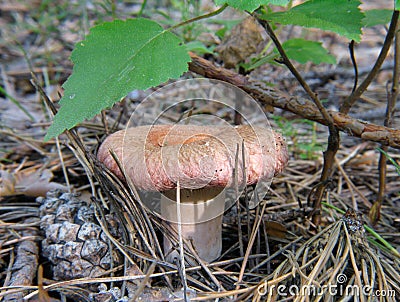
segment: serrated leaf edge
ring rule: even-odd
[[[160,26],[157,22],[144,18],[140,18],[140,19],[131,19],[134,20],[138,20],[142,19],[151,21],[157,24],[162,30],[161,32],[150,39],[139,48],[136,52],[136,54],[134,54],[127,59],[126,62],[128,62],[133,59],[137,57],[137,54],[141,51],[147,46],[155,39],[168,32],[170,33],[180,40],[178,36],[177,36],[168,29],[163,29],[161,25]],[[58,136],[64,132],[64,131],[69,130],[77,126],[80,122],[74,123],[76,124],[70,127],[71,128],[66,127],[62,130],[56,131],[52,131],[55,133],[51,133],[53,128],[54,128],[56,117],[58,113],[59,112],[57,112],[53,119],[52,123],[47,130],[47,132],[44,138],[44,141],[48,141],[52,138]],[[98,112],[93,115],[95,115],[99,114],[103,110],[107,108],[108,108],[108,106],[103,108]],[[61,98],[60,103],[62,103],[64,98],[67,100],[67,97],[65,95]],[[148,86],[147,88],[143,88],[143,89],[147,89],[155,86],[160,84],[162,83],[159,83],[152,86]],[[120,100],[113,101],[113,105],[114,104],[118,102],[123,98],[118,99]],[[80,43],[86,41],[84,40],[81,41],[77,43]],[[107,23],[111,23],[115,22],[115,20]],[[186,62],[190,62],[190,57],[189,55],[189,60]],[[181,45],[184,47],[184,44]],[[88,118],[90,117],[86,117],[86,119]]]

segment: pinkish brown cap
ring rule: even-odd
[[[123,165],[126,174],[139,190],[164,192],[175,188],[179,179],[181,188],[194,189],[231,186],[234,182],[233,174],[237,175],[237,183],[245,185],[255,184],[261,179],[270,179],[281,172],[288,162],[288,154],[286,145],[281,135],[269,129],[244,125],[235,127],[231,126],[162,125],[155,125],[151,126],[141,126],[119,131],[107,137],[99,149],[97,156],[100,161],[121,179],[122,174],[110,153],[112,149]],[[243,154],[245,161],[245,179],[243,179]],[[235,165],[239,168],[234,174]],[[242,142],[244,142],[244,150],[242,150]]]
[[[121,162],[125,172],[137,189],[162,192],[160,200],[160,215],[176,229],[180,225],[183,238],[189,239],[202,259],[209,262],[219,257],[222,249],[222,217],[226,200],[225,188],[233,187],[237,198],[240,194],[238,188],[271,178],[282,171],[288,160],[286,145],[280,135],[268,129],[248,126],[206,126],[184,125],[155,125],[131,128],[111,134],[99,148],[98,157],[111,171],[122,179],[122,174],[110,153],[112,149]],[[164,251],[168,260],[172,261],[177,255],[174,244],[164,237]],[[177,185],[178,181],[180,186],[180,207],[177,206]],[[230,203],[236,198],[229,198]],[[181,215],[177,212],[179,207]]]

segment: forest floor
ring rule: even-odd
[[[162,263],[155,241],[146,247],[145,239],[155,234],[158,239],[166,226],[150,214],[150,233],[126,239],[116,231],[123,243],[134,242],[131,249],[108,241],[108,249],[118,254],[114,264],[101,271],[100,279],[91,279],[68,268],[69,283],[63,283],[63,272],[54,272],[61,264],[52,262],[57,257],[48,252],[44,255],[43,239],[51,235],[51,222],[43,221],[43,203],[48,191],[78,192],[85,204],[106,205],[111,198],[106,191],[114,185],[122,197],[126,189],[107,178],[96,178],[98,171],[75,144],[80,139],[88,153],[94,154],[106,133],[126,127],[131,113],[156,88],[145,91],[134,91],[102,115],[80,124],[76,137],[61,135],[58,140],[42,140],[53,118],[45,102],[31,82],[33,70],[46,95],[55,103],[63,93],[62,85],[72,72],[73,65],[69,59],[75,43],[83,39],[93,25],[116,18],[130,18],[140,9],[140,4],[109,1],[86,2],[78,1],[3,1],[0,6],[0,190],[0,301],[25,298],[39,301],[118,301],[118,289],[122,296],[144,301],[163,301],[183,298],[187,294],[193,300],[217,299],[238,300],[265,299],[261,287],[282,284],[286,286],[307,283],[313,275],[318,285],[327,284],[343,273],[349,284],[379,284],[380,288],[393,289],[400,296],[399,272],[400,232],[400,155],[397,148],[388,148],[385,194],[378,223],[371,226],[369,211],[376,200],[379,188],[379,172],[380,144],[341,133],[341,144],[336,157],[335,168],[323,200],[321,225],[315,228],[310,219],[310,199],[319,181],[323,165],[323,151],[327,148],[328,127],[278,108],[265,110],[271,126],[284,136],[288,145],[290,160],[284,172],[275,178],[267,195],[257,209],[248,209],[241,198],[239,211],[236,205],[225,213],[223,229],[223,256],[214,263],[188,267],[183,274],[181,266]],[[304,32],[292,28],[279,34],[283,40],[300,34],[322,42],[337,59],[337,63],[314,65],[310,63],[296,66],[311,87],[330,110],[336,110],[353,89],[354,75],[348,49],[348,41],[330,33],[311,30]],[[385,110],[393,74],[393,51],[391,51],[376,78],[349,114],[372,124],[384,125]],[[361,43],[357,44],[355,49],[360,79],[365,77],[380,51],[387,29],[382,25],[364,30]],[[251,72],[248,76],[267,83],[291,95],[307,97],[288,70],[277,64],[267,64]],[[184,30],[185,38],[222,43],[214,32],[228,24],[227,20],[241,20],[245,15],[229,10],[219,17],[227,22],[205,21]],[[143,15],[168,26],[186,12],[179,4],[166,9],[164,1],[149,1]],[[342,225],[343,220],[347,224],[362,222],[367,226],[349,235]],[[104,217],[111,217],[110,208],[105,205],[103,213],[91,212],[103,229]],[[395,110],[392,128],[400,129],[400,110]],[[221,57],[209,55],[205,56],[217,65],[222,63]],[[350,212],[341,220],[346,209],[355,209],[359,216],[353,217]],[[189,71],[183,78],[199,77]],[[58,193],[49,194],[48,199],[61,197]],[[129,224],[128,231],[136,232],[135,225]],[[218,115],[217,109],[207,108],[208,112]],[[67,253],[64,247],[59,247],[57,253]],[[209,11],[208,3],[198,9]],[[148,216],[134,212],[143,219]],[[94,175],[87,175],[92,167]],[[78,223],[75,217],[70,223]]]

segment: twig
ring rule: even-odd
[[[239,158],[238,160],[239,152],[239,147],[238,143],[236,147],[235,158],[235,163],[234,176],[233,174],[235,192],[236,200],[237,215],[238,227],[237,232],[238,230],[238,239],[240,256],[242,257],[244,256],[243,237],[242,225],[240,215],[241,217],[241,210],[240,201],[238,197],[237,199],[238,193],[238,170]]]
[[[399,16],[399,11],[395,10],[392,15],[392,17],[388,32],[385,39],[383,46],[379,55],[373,67],[370,72],[365,79],[355,91],[345,100],[340,109],[341,113],[347,114],[356,101],[363,93],[368,87],[379,71],[381,66],[383,63],[387,55],[395,35],[396,29],[397,24]]]
[[[332,117],[322,104],[316,93],[314,93],[294,66],[286,54],[279,40],[268,22],[258,18],[258,22],[265,28],[268,34],[273,41],[282,59],[282,63],[287,67],[313,101],[324,119],[328,127],[329,133],[327,150],[323,153],[324,161],[323,169],[321,174],[320,181],[324,182],[332,175],[335,156],[340,146],[340,139],[339,132],[335,125],[334,121]],[[325,186],[319,186],[316,192],[316,197],[313,204],[315,212],[313,215],[313,222],[317,225],[319,225],[321,204],[322,197],[325,190]]]
[[[356,89],[358,84],[358,77],[359,77],[357,64],[356,61],[354,50],[354,46],[355,44],[354,40],[352,40],[349,45],[349,47],[350,57],[353,65],[354,71],[354,85],[352,91],[353,94]]]
[[[29,118],[32,123],[36,122],[35,118],[31,115],[27,109],[23,107],[19,101],[17,100],[1,86],[0,87],[0,93],[7,97],[8,101],[9,100],[15,105]],[[3,79],[4,84],[7,80]]]
[[[261,103],[265,104],[291,112],[309,120],[315,121],[323,125],[327,125],[327,121],[323,117],[316,106],[312,101],[301,97],[291,96],[286,93],[275,88],[269,87],[260,81],[250,80],[246,77],[235,72],[215,65],[211,62],[198,56],[191,52],[190,54],[192,60],[189,64],[190,71],[209,78],[216,79],[232,84],[244,90]],[[327,110],[329,114],[332,118],[335,126],[339,130],[346,133],[351,136],[358,137],[366,140],[383,143],[394,148],[400,149],[400,130],[378,125],[364,121],[358,120],[347,115],[333,110]]]
[[[141,280],[140,284],[135,292],[134,296],[131,299],[131,301],[136,301],[136,300],[143,291],[148,284],[150,277],[151,274],[153,274],[156,266],[156,262],[153,262],[149,268],[144,279],[142,280]],[[185,296],[186,298],[186,295]]]
[[[0,86],[0,93],[4,94],[10,101],[14,104],[29,118],[31,122],[36,122],[36,120],[29,112],[26,108],[22,106],[20,102],[13,97],[10,92],[11,89],[9,87],[7,76],[3,66],[0,65],[1,70],[1,74],[3,81],[4,88]]]
[[[194,256],[199,264],[200,264],[201,269],[203,269],[209,277],[212,282],[217,286],[219,292],[225,290],[221,283],[214,275],[211,271],[209,267],[211,267],[211,265],[210,264],[206,264],[199,256],[192,244],[189,244],[185,243],[186,246],[188,246],[189,250]],[[187,268],[186,271],[189,271],[190,268]]]
[[[348,185],[350,193],[352,197],[353,202],[352,205],[353,209],[357,211],[358,209],[356,201],[354,197],[354,193],[353,190],[359,195],[359,198],[363,200],[363,202],[366,206],[370,206],[371,204],[361,191],[353,182],[347,174],[338,160],[336,160],[337,165],[339,170],[343,176]]]
[[[362,288],[363,284],[361,280],[361,278],[357,264],[357,261],[355,255],[355,251],[354,251],[352,246],[353,246],[347,227],[345,227],[344,230],[345,231],[347,244],[350,248],[350,258],[354,273],[355,279],[357,283],[358,288]],[[364,299],[364,295],[360,295],[360,301],[362,302],[366,301]]]
[[[129,229],[137,231],[138,236],[141,240],[138,244],[143,243],[140,248],[145,251],[147,250],[151,255],[153,260],[158,259],[158,254],[162,258],[162,253],[149,218],[147,213],[140,199],[133,191],[133,186],[128,185],[130,191],[117,179],[115,175],[108,173],[107,169],[99,164],[93,154],[88,152],[81,139],[73,128],[65,132],[73,148],[76,158],[80,161],[86,172],[89,181],[92,182],[93,177],[100,183],[103,190],[107,193],[110,202],[116,206],[117,202],[119,210],[122,207],[125,211],[119,217],[125,224],[125,228],[132,227]],[[33,82],[44,100],[54,114],[56,114],[57,110],[42,88],[38,83],[34,74],[32,74]],[[171,285],[167,275],[161,272],[161,276],[165,278],[167,284]],[[128,242],[134,243],[133,234],[129,234]],[[135,226],[130,226],[132,222]],[[160,268],[162,272],[165,270]],[[154,250],[154,245],[157,251]]]
[[[400,52],[400,34],[398,30],[399,26],[397,20],[397,26],[395,30],[395,42],[394,63],[393,74],[392,87],[388,97],[386,110],[386,114],[384,122],[384,126],[390,127],[392,123],[392,120],[396,105],[396,101],[399,93]],[[380,217],[380,210],[384,199],[386,184],[387,159],[386,154],[388,150],[388,145],[382,142],[381,149],[385,152],[380,152],[380,157],[378,165],[379,169],[379,187],[377,199],[374,204],[370,211],[369,216],[372,223],[375,224],[377,223]]]
[[[66,167],[64,161],[62,152],[59,139],[57,136],[55,140],[56,144],[57,152],[60,162],[64,177],[65,180],[67,185],[68,190],[71,194],[71,187]],[[54,112],[54,108],[49,108],[49,103],[52,103],[40,85],[36,76],[31,69],[32,81],[32,83],[37,89],[39,93],[42,97],[43,99],[47,98],[49,102],[45,102],[48,113],[50,116],[55,114]]]
[[[211,17],[215,16],[219,14],[227,8],[228,6],[229,5],[225,4],[216,10],[206,14],[198,16],[188,20],[186,20],[167,29],[170,31],[179,27],[195,22],[203,19],[207,19]]]
[[[246,265],[249,259],[249,256],[251,253],[256,236],[257,232],[259,231],[259,227],[262,220],[263,215],[264,215],[267,203],[264,203],[264,204],[261,211],[259,216],[258,216],[256,221],[253,227],[251,235],[249,239],[248,245],[246,251],[241,267],[236,288],[236,290],[239,290],[240,284],[244,275]]]
[[[313,101],[322,115],[329,125],[335,125],[332,118],[319,99],[316,93],[314,93],[291,62],[287,56],[280,42],[275,34],[273,30],[267,21],[258,18],[258,21],[266,30],[268,34],[273,41],[279,53],[282,58],[279,62],[287,66],[287,67],[293,75]]]
[[[177,210],[177,217],[178,221],[177,221],[179,240],[179,255],[180,265],[177,267],[180,268],[180,273],[182,280],[183,285],[183,289],[184,295],[183,293],[184,301],[188,302],[187,289],[186,269],[185,262],[184,252],[183,239],[182,229],[181,214],[180,193],[180,184],[178,179],[177,184],[176,192]]]
[[[277,257],[277,256],[282,254],[290,248],[292,247],[298,242],[303,239],[303,237],[299,237],[297,238],[278,250],[267,258],[265,259],[254,267],[250,269],[249,273],[251,273],[266,264],[270,264],[271,260],[272,260]]]

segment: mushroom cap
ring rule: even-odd
[[[269,129],[245,125],[239,126],[209,126],[179,125],[158,125],[134,127],[119,131],[107,137],[100,147],[97,156],[99,160],[115,174],[122,179],[122,174],[111,154],[110,149],[114,152],[124,167],[125,173],[139,190],[162,192],[176,188],[178,180],[181,188],[192,189],[215,187],[226,187],[235,183],[248,185],[253,184],[262,179],[270,179],[281,172],[288,162],[288,154],[286,145],[281,135]],[[243,157],[245,172],[243,174]],[[235,173],[235,165],[238,169]]]

